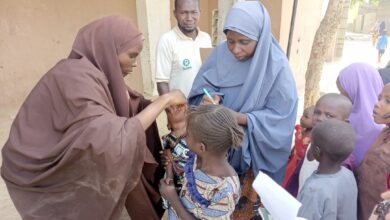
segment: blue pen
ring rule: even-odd
[[[203,91],[208,98],[210,98],[211,102],[215,105],[217,105],[217,104],[209,93],[206,89],[207,88],[203,88]]]

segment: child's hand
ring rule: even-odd
[[[169,185],[172,181],[173,182],[174,175],[173,172],[173,165],[171,162],[167,164],[166,168],[166,172],[164,180],[165,183]]]
[[[169,149],[165,149],[161,151],[160,152],[160,156],[161,164],[166,168],[169,163],[172,162],[172,158],[173,158],[172,154]]]
[[[173,182],[169,182],[171,183],[167,184],[164,179],[162,179],[160,181],[159,190],[162,197],[163,197],[170,202],[171,201],[172,201],[175,196],[178,196],[174,185]]]

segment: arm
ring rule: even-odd
[[[154,122],[159,114],[166,108],[171,105],[175,105],[186,104],[186,99],[183,93],[178,90],[175,90],[171,92],[157,98],[154,102],[149,105],[143,110],[135,116],[141,123],[144,129],[145,130]]]
[[[160,96],[165,94],[169,92],[169,86],[167,82],[157,82],[157,89]]]
[[[238,112],[234,112],[233,110],[233,115],[234,115],[238,124],[242,126],[246,126],[247,124],[247,115],[243,113]]]
[[[161,195],[170,203],[172,207],[176,212],[180,219],[197,219],[189,212],[188,212],[181,202],[173,184],[173,183],[168,184],[163,180],[161,180],[160,183],[160,187],[159,187]]]
[[[172,54],[172,48],[170,47],[170,43],[168,38],[165,35],[160,39],[156,49],[156,74],[155,78],[157,83],[157,89],[160,96],[169,92],[169,85],[170,77],[172,66],[173,59]]]
[[[298,99],[295,88],[295,84],[291,75],[288,71],[279,75],[268,94],[263,106],[257,106],[256,110],[246,113],[247,117],[246,136],[249,140],[246,141],[255,147],[250,147],[249,152],[252,157],[252,165],[256,169],[262,169],[272,173],[277,172],[281,173],[280,169],[287,161],[287,159],[291,151],[291,145],[296,119]],[[279,176],[277,180],[278,182],[281,178]]]

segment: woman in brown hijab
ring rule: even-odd
[[[42,78],[31,92],[21,107],[11,129],[9,138],[2,150],[3,161],[1,172],[13,201],[18,211],[24,219],[118,219],[125,205],[131,219],[159,219],[163,213],[161,207],[157,183],[164,171],[158,164],[158,152],[161,146],[155,120],[159,113],[171,105],[185,104],[186,100],[181,92],[175,91],[160,97],[152,103],[148,102],[139,94],[126,87],[123,77],[132,71],[136,58],[142,49],[143,41],[142,35],[130,21],[123,17],[111,16],[92,22],[81,29],[76,37],[72,50],[68,58],[60,61],[47,73]]]

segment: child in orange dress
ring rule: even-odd
[[[300,124],[295,126],[295,144],[289,159],[286,171],[286,174],[282,183],[282,185],[284,188],[287,184],[299,161],[304,157],[307,147],[309,144],[311,131],[313,127],[312,118],[314,110],[314,106],[310,106],[304,110],[303,114],[300,120]]]

